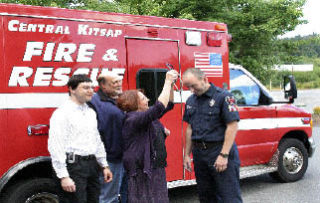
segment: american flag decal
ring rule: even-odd
[[[197,68],[204,72],[205,73],[207,77],[222,77],[223,75],[222,55],[217,53],[194,53],[195,61],[195,68]]]

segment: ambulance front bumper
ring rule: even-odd
[[[316,147],[315,142],[313,138],[314,137],[310,137],[309,139],[308,137],[309,147],[308,151],[309,157],[312,157],[315,151]]]

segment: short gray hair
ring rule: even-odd
[[[199,69],[195,68],[189,68],[183,73],[183,77],[184,76],[188,74],[191,74],[196,77],[200,80],[204,78],[205,78],[205,76],[204,72]]]
[[[103,73],[99,75],[97,80],[100,87],[101,84],[105,84],[107,82],[107,78],[113,78],[122,79],[120,75],[116,73],[109,71],[104,73]]]

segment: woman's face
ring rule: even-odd
[[[148,103],[149,99],[143,94],[144,93],[138,92],[138,98],[139,96],[138,105],[138,110],[141,111],[146,111],[149,107],[148,108]]]

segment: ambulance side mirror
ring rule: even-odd
[[[285,99],[289,99],[289,103],[293,103],[295,98],[297,98],[297,90],[295,80],[293,76],[291,75],[287,76],[284,76],[284,93]]]

